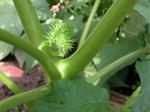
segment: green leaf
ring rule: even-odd
[[[20,34],[23,30],[23,28],[21,24],[15,8],[12,0],[1,0],[0,3],[0,28],[2,28],[6,30],[16,34],[19,35],[20,35]],[[38,16],[40,20],[44,20],[50,17],[50,14],[48,4],[46,0],[32,0],[34,6],[36,10]]]
[[[5,57],[11,52],[13,51],[13,46],[10,45],[4,42],[0,41],[0,60],[1,60]]]
[[[140,1],[135,7],[136,10],[143,16],[144,16],[148,23],[149,22],[150,24],[150,0],[140,0]]]
[[[124,27],[123,25],[122,29],[126,36],[127,37],[133,38],[138,36],[138,34],[145,30],[144,25],[145,25],[145,21],[144,17],[140,15],[137,11],[133,10],[134,11],[131,11],[128,15],[129,20],[125,23],[124,22]]]
[[[131,112],[150,112],[150,89],[146,91],[145,91],[136,99],[132,105],[130,110],[128,111]]]
[[[150,101],[149,103],[150,99],[150,60],[143,60],[145,61],[140,61],[142,62],[138,61],[136,63],[136,69],[139,74],[141,82],[141,95],[139,96],[138,97],[134,102],[132,105],[130,110],[128,111],[131,112],[149,112],[150,110]]]
[[[101,51],[99,52],[93,60],[96,66],[99,70],[111,63],[125,55],[134,51],[142,47],[141,46],[141,45],[138,39],[134,38],[130,39],[132,38],[121,38],[118,43],[115,44],[115,43],[111,41],[105,44]]]
[[[0,28],[1,28],[16,34],[20,34],[22,30],[22,28],[19,22],[19,20],[16,13],[14,8],[13,7],[12,2],[11,4],[10,0],[1,0],[0,3]],[[11,52],[12,52],[13,48],[14,47],[10,45],[1,41],[0,42],[0,60],[4,58]]]
[[[74,34],[74,38],[75,40],[79,40],[83,30],[84,26],[83,20],[83,16],[81,15],[75,16],[71,15],[73,16],[70,15],[70,17],[65,17],[64,20],[70,25],[72,29]],[[79,28],[79,26],[80,26],[80,27]]]
[[[60,80],[55,82],[54,81],[54,86],[53,91],[50,95],[46,96],[43,97],[36,101],[35,104],[31,110],[31,112],[109,112],[108,105],[108,95],[105,89],[96,87],[82,80]]]
[[[34,6],[36,10],[36,12],[38,16],[39,19],[41,20],[45,20],[49,18],[50,18],[51,14],[49,10],[49,6],[47,2],[47,0],[32,0]]]
[[[76,10],[82,7],[82,5],[84,5],[86,1],[87,0],[78,0],[74,1],[71,1],[68,6],[70,7],[74,7],[75,11]]]
[[[1,0],[0,3],[0,28],[4,29],[15,34],[20,35],[20,33],[21,33],[23,29],[21,24],[19,20],[19,18],[17,14],[16,10],[13,4],[12,0]]]
[[[141,82],[141,87],[143,92],[144,91],[148,89],[150,89],[150,60],[144,60],[146,61],[141,61],[140,63],[139,60],[136,64],[136,69],[139,74]]]

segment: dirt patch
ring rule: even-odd
[[[37,65],[30,70],[29,73],[25,74],[22,69],[18,67],[15,63],[9,62],[0,62],[0,71],[4,73],[9,77],[19,86],[25,91],[27,91],[38,87],[45,84],[45,80],[42,72],[39,65]],[[14,95],[1,81],[0,84],[0,101],[1,101],[9,97],[10,96]],[[16,107],[20,109],[18,110],[21,110],[21,112],[26,112],[25,107],[23,105],[20,105]],[[15,112],[12,110],[8,110],[10,111],[6,111],[9,112]]]

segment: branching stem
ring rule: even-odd
[[[49,56],[40,50],[36,48],[33,45],[26,41],[21,39],[18,37],[4,30],[0,29],[0,40],[4,41],[10,44],[14,45],[14,46],[19,48],[26,52],[35,58],[40,62],[43,67],[45,67],[45,71],[46,69],[48,74],[52,79],[57,80],[55,79],[60,79],[61,77],[61,75],[57,68],[56,63],[57,63],[53,58],[47,57]]]
[[[41,25],[39,20],[38,19],[35,9],[32,4],[31,0],[13,0],[14,4],[19,16],[24,28],[24,29],[28,36],[28,38],[33,45],[34,46],[37,48],[41,49],[44,52],[51,58],[54,58],[50,51],[50,49],[48,45],[45,45],[41,47],[41,46],[46,39],[44,36],[44,33]]]
[[[99,22],[95,29],[93,31],[85,42],[80,49],[79,49],[70,57],[65,60],[61,61],[58,66],[60,66],[59,69],[63,75],[64,78],[72,77],[72,76],[76,75],[83,70],[85,66],[89,63],[96,54],[102,47],[107,41],[118,26],[122,21],[123,19],[127,14],[133,7],[137,2],[139,0],[115,0],[111,7],[110,8],[104,16]]]
[[[28,36],[30,41],[31,41],[32,44],[38,47],[40,44],[44,39],[44,32],[43,34],[42,29],[39,21],[34,8],[32,4],[31,0],[13,0],[14,4],[19,16],[22,23],[24,27],[24,29]]]

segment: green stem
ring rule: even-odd
[[[32,4],[31,0],[13,0],[14,4],[19,16],[22,23],[24,27],[25,32],[26,32],[31,43],[37,48],[45,52],[49,57],[52,61],[52,58],[54,58],[50,51],[50,50],[49,46],[45,45],[43,45],[43,44],[45,40],[44,33],[42,29],[41,25],[39,21],[35,10]],[[44,67],[42,67],[42,71],[44,72],[45,78],[45,79],[49,80],[50,79],[49,76],[46,71]],[[54,76],[51,77],[53,78],[56,76],[52,77]],[[51,64],[53,64],[52,62]]]
[[[135,99],[140,95],[141,87],[138,87],[128,99],[121,109],[120,112],[128,112],[129,109]]]
[[[7,77],[4,73],[0,72],[0,81],[6,85],[13,93],[17,94],[23,92],[21,88],[17,85],[16,84],[16,83],[12,81],[9,77]]]
[[[55,80],[55,79],[59,79],[61,78],[61,74],[60,73],[57,69],[56,65],[56,61],[53,59],[49,57],[47,57],[49,56],[40,50],[34,47],[33,45],[26,41],[21,39],[18,37],[4,30],[0,29],[0,40],[4,41],[13,45],[21,49],[29,54],[38,60],[43,66],[51,78]]]
[[[111,36],[112,34],[118,26],[122,21],[123,19],[126,15],[133,7],[137,2],[139,0],[115,0],[115,1],[107,12],[104,16],[100,21],[96,27],[82,46],[81,48],[76,51],[74,55],[73,55],[67,59],[60,62],[59,65],[59,69],[62,73],[64,78],[67,78],[75,75],[79,73],[92,59],[96,54],[103,46]]]
[[[49,46],[45,45],[44,47],[42,44],[47,39],[44,37],[44,33],[42,29],[41,25],[39,21],[35,10],[32,4],[31,0],[13,0],[14,4],[19,16],[22,23],[24,27],[25,32],[26,32],[31,43],[35,46],[43,51],[51,58],[53,58],[53,55],[51,54]],[[41,45],[43,46],[41,48]]]
[[[37,48],[40,44],[44,39],[44,34],[43,32],[39,21],[34,8],[32,4],[31,0],[13,0],[14,4],[19,16],[22,23],[24,27],[24,29],[26,32],[32,44],[33,43]]]
[[[113,74],[111,74],[112,71],[118,68],[122,69],[121,68],[122,66],[120,65],[124,65],[123,64],[131,62],[133,60],[134,60],[143,55],[148,54],[150,53],[149,50],[150,52],[150,48],[144,48],[146,49],[141,49],[133,52],[125,56],[120,58],[114,62],[110,64],[102,69],[95,75],[94,75],[93,79],[91,76],[88,80],[88,81],[93,83],[94,82],[98,79],[99,79],[100,85],[102,85],[111,77],[112,77]]]
[[[23,92],[23,90],[17,85],[16,84],[16,83],[12,81],[9,77],[7,77],[4,73],[0,72],[0,81],[6,85],[13,93],[18,94]],[[30,104],[26,104],[28,108],[31,107],[31,102]]]
[[[82,46],[86,39],[91,25],[93,19],[97,10],[97,9],[99,6],[101,0],[96,0],[93,7],[87,22],[84,29],[83,33],[82,33],[81,37],[78,48],[80,48]]]
[[[50,85],[44,85],[44,86],[34,89],[33,90],[18,94],[8,98],[0,102],[0,112],[4,112],[8,109],[13,107],[19,104],[21,104],[29,102],[36,99],[36,98],[46,95],[50,93],[52,88]]]

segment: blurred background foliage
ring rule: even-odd
[[[86,77],[93,75],[97,71],[101,69],[114,61],[119,58],[131,52],[141,48],[149,45],[150,37],[150,16],[149,12],[150,8],[150,0],[140,0],[134,8],[124,19],[124,20],[116,30],[112,36],[110,40],[103,48],[95,57],[91,63],[87,67],[84,72]],[[49,31],[49,26],[52,20],[59,19],[64,21],[69,24],[73,32],[73,36],[71,39],[73,43],[72,46],[73,47],[71,51],[68,51],[67,55],[66,55],[61,58],[67,57],[72,54],[75,50],[78,44],[80,37],[85,26],[85,24],[88,18],[95,0],[32,0],[37,13],[39,19],[43,27],[43,31],[45,32],[45,35],[47,35]],[[21,36],[21,38],[26,39],[26,35],[24,31],[16,11],[12,1],[8,0],[0,0],[0,28],[4,29],[13,33],[16,35]],[[0,42],[0,61],[6,57],[11,54],[16,58],[20,66],[20,67],[24,67],[27,72],[31,67],[37,63],[34,59],[27,54],[22,51],[21,50],[1,41]],[[95,27],[97,23],[107,11],[113,2],[113,0],[101,0],[99,7],[93,19],[92,24],[90,28],[89,35]],[[122,83],[125,79],[123,81],[119,78],[120,79],[119,83],[122,82],[121,85],[126,85]],[[124,65],[123,69],[125,67],[129,65]],[[54,7],[55,11],[51,9]],[[130,65],[136,61],[133,61]],[[119,70],[115,70],[117,71],[113,73],[115,73]]]

